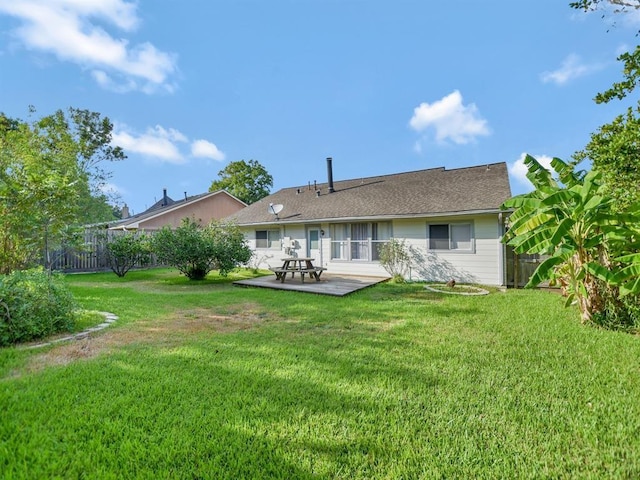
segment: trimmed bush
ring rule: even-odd
[[[236,267],[249,261],[252,253],[247,245],[243,235],[236,225],[213,222],[202,228],[197,222],[186,217],[178,228],[172,229],[168,226],[164,227],[152,237],[152,249],[159,261],[177,268],[183,274],[192,280],[203,280],[211,270],[218,269],[220,276],[225,276]]]
[[[76,304],[70,292],[62,281],[61,276],[47,273],[41,269],[18,271],[0,277],[0,346],[4,346],[39,339],[55,333],[72,330],[75,320]]]
[[[118,277],[122,277],[133,267],[137,264],[143,265],[149,262],[149,250],[148,241],[145,235],[140,235],[132,233],[126,233],[116,236],[110,239],[106,246],[107,262],[112,270]]]

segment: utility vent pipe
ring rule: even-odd
[[[333,177],[332,166],[332,158],[328,156],[326,160],[327,162],[328,186],[328,193],[333,193],[334,191]]]

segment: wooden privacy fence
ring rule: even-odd
[[[507,275],[506,282],[507,286],[517,288],[524,287],[537,268],[541,261],[540,255],[534,254],[516,254],[511,246],[507,246],[506,251],[506,265]]]
[[[62,248],[51,253],[52,263],[52,270],[69,273],[76,272],[92,272],[107,271],[111,269],[108,261],[107,250],[107,245],[114,237],[122,235],[139,235],[138,233],[132,232],[117,231],[102,229],[86,229],[83,235],[83,240],[82,244],[79,248],[70,246]],[[151,255],[144,264],[142,261],[133,268],[160,266],[154,255]],[[150,235],[150,232],[146,232],[145,235]]]

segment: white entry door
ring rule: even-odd
[[[314,227],[307,230],[307,251],[308,256],[315,259],[313,264],[320,266],[322,265],[321,250],[321,240],[320,229]]]

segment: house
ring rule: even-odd
[[[245,203],[223,190],[187,197],[185,193],[185,199],[176,201],[167,196],[167,189],[164,189],[162,198],[149,208],[143,212],[109,224],[109,230],[143,230],[147,231],[159,229],[167,225],[175,228],[180,225],[183,218],[192,218],[204,225],[209,223],[213,220],[218,220],[233,214],[246,207]]]
[[[314,257],[314,264],[327,268],[327,273],[381,276],[390,276],[379,262],[378,247],[393,238],[403,241],[412,253],[410,278],[414,280],[445,281],[453,279],[461,283],[505,285],[505,249],[500,240],[504,230],[504,219],[500,206],[511,194],[506,163],[501,163],[454,169],[438,168],[333,182],[332,158],[327,158],[327,183],[285,188],[229,216],[242,229],[261,267],[278,267],[285,256]]]

